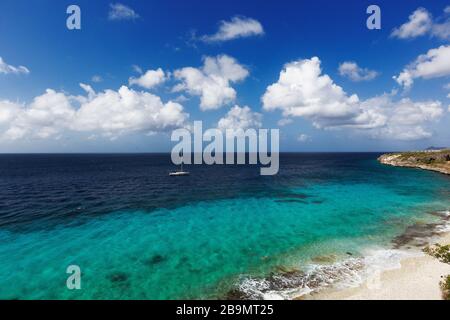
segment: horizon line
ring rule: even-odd
[[[165,154],[170,155],[171,153],[170,151],[152,152],[122,152],[117,152],[0,152],[0,156],[3,155],[113,155],[150,154]],[[321,153],[393,153],[397,152],[420,151],[426,151],[424,150],[410,150],[406,151],[392,150],[386,150],[382,151],[281,151],[277,153],[282,154],[296,154],[300,153],[304,154]],[[238,154],[242,153],[249,154],[249,152],[224,152],[224,154],[230,154],[228,153]],[[195,154],[194,152],[189,154]]]

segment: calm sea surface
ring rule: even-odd
[[[403,233],[408,226],[434,219],[432,213],[450,209],[450,177],[441,174],[413,169],[388,167],[378,164],[374,153],[317,153],[313,154],[281,154],[279,175],[273,176],[260,176],[258,166],[184,166],[192,174],[187,177],[169,177],[167,173],[173,169],[169,154],[115,155],[0,155],[0,299],[138,299],[222,298],[237,288],[252,290],[251,285],[261,286],[261,282],[248,279],[266,279],[287,268],[305,270],[330,256],[336,264],[350,255],[360,257],[369,248],[388,248],[393,238]],[[82,269],[81,290],[67,290],[66,285],[66,267],[75,264]]]

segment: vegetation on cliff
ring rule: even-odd
[[[450,300],[450,275],[448,275],[440,283],[443,294],[443,299],[446,300]]]
[[[385,154],[379,157],[379,161],[384,164],[388,165],[404,167],[412,167],[436,171],[447,174],[450,174],[450,149],[444,149],[446,150],[430,151],[424,151],[408,152]]]
[[[444,245],[436,244],[433,246],[428,246],[423,249],[424,252],[436,258],[440,261],[444,263],[450,264],[450,245]]]
[[[436,258],[440,261],[444,263],[450,264],[450,245],[444,245],[436,244],[433,246],[428,246],[423,249],[424,252]],[[440,286],[442,290],[442,295],[444,300],[450,300],[450,275],[446,275],[440,283]]]

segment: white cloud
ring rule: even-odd
[[[432,17],[430,13],[426,9],[422,8],[418,8],[409,16],[409,20],[398,28],[396,28],[392,31],[391,36],[396,37],[402,39],[412,38],[424,35],[430,31],[432,26]]]
[[[206,35],[200,38],[207,42],[217,42],[233,40],[233,39],[254,36],[261,35],[265,34],[261,23],[256,20],[251,18],[235,16],[229,21],[221,21],[219,26],[219,30],[215,34],[211,35]]]
[[[143,71],[141,67],[137,65],[132,65],[133,72],[134,71],[137,73],[142,74],[143,72]]]
[[[382,95],[366,100],[362,102],[362,107],[376,113],[381,114],[385,117],[386,121],[384,125],[369,130],[369,134],[374,137],[378,138],[402,140],[417,140],[431,137],[433,134],[431,128],[433,122],[439,120],[444,113],[441,102],[437,101],[423,101],[415,102],[408,98],[405,98],[395,102],[390,95]]]
[[[260,128],[262,125],[262,115],[259,113],[253,112],[248,106],[240,107],[236,105],[227,113],[225,117],[221,118],[218,123],[218,128],[222,130],[230,129],[235,130],[241,129],[244,130],[251,128]]]
[[[438,17],[438,19],[433,19],[432,15],[426,9],[422,8],[417,9],[409,16],[409,20],[398,28],[394,29],[391,34],[392,37],[396,37],[402,39],[408,39],[417,37],[422,36],[428,34],[431,36],[446,40],[450,39],[450,20],[448,16],[450,10],[448,6],[444,10],[444,16]]]
[[[310,136],[306,134],[300,134],[297,139],[300,142],[306,142],[310,140]]]
[[[85,132],[94,136],[98,134],[112,138],[132,132],[159,132],[174,128],[183,126],[188,117],[180,104],[170,101],[164,104],[159,97],[146,92],[137,92],[123,85],[118,91],[108,90],[97,94],[89,85],[80,84],[88,96],[70,96],[48,88],[43,95],[37,97],[28,105],[21,105],[6,101],[0,102],[0,137],[4,140],[15,140],[23,138],[43,138],[57,137],[61,134],[71,131],[76,132]]]
[[[361,81],[369,81],[373,79],[378,76],[378,72],[364,68],[359,67],[355,62],[348,61],[340,64],[338,69],[341,76],[347,77],[351,80],[356,82]]]
[[[315,127],[326,129],[340,129],[344,128],[356,130],[377,138],[387,138],[403,140],[408,140],[426,138],[433,134],[426,128],[429,123],[438,119],[443,115],[442,104],[438,101],[415,102],[409,99],[403,99],[399,101],[394,101],[391,95],[385,95],[361,101],[356,94],[349,95],[327,75],[322,73],[319,57],[292,62],[285,65],[277,82],[269,86],[262,98],[263,108],[268,111],[280,109],[285,118],[296,117],[302,117],[310,120]]]
[[[161,68],[156,69],[158,70],[149,70],[144,74],[137,78],[133,77],[132,76],[129,80],[129,85],[137,85],[147,89],[149,89],[166,81],[167,78],[164,72]]]
[[[174,77],[181,82],[173,88],[174,92],[186,91],[192,95],[200,96],[200,109],[205,110],[217,109],[226,104],[232,102],[236,99],[236,91],[232,88],[230,84],[240,81],[246,78],[249,73],[247,69],[241,65],[233,58],[226,55],[220,55],[216,57],[208,57],[204,58],[204,63],[201,68],[187,67],[174,71]]]
[[[17,114],[21,111],[22,106],[16,103],[11,102],[6,100],[2,101],[0,101],[0,132],[4,132],[8,129],[9,123],[15,119]]]
[[[98,83],[103,81],[102,77],[98,75],[94,75],[93,77],[92,75],[91,81],[95,83]]]
[[[446,40],[450,40],[450,6],[447,6],[444,10],[444,14],[441,18],[440,16],[437,20],[440,22],[435,22],[432,27],[431,34],[432,36]]]
[[[181,94],[182,95],[177,96],[174,100],[176,102],[182,103],[188,101],[189,99],[189,98]]]
[[[1,73],[6,74],[28,74],[30,73],[29,69],[24,66],[20,66],[16,67],[8,64],[0,57],[0,75]]]
[[[95,94],[82,104],[77,112],[75,120],[72,127],[76,130],[81,131],[100,131],[112,136],[120,135],[124,133],[135,131],[159,131],[182,126],[187,118],[187,114],[183,113],[183,108],[180,104],[170,101],[164,104],[158,96],[145,92],[137,92],[123,85],[118,91],[110,90],[106,90],[101,93]]]
[[[139,15],[131,8],[125,5],[118,3],[114,3],[116,4],[110,4],[110,9],[108,15],[108,19],[111,20],[133,20],[139,18]]]
[[[11,140],[16,140],[29,135],[40,138],[47,138],[55,135],[60,132],[62,128],[69,126],[74,116],[76,111],[71,105],[70,98],[63,93],[59,93],[51,89],[47,89],[45,93],[33,99],[32,103],[27,106],[19,105],[15,105],[11,110],[11,103],[10,107],[9,122],[4,126],[2,126],[2,137]]]
[[[282,111],[284,117],[295,116],[300,116],[312,120],[314,125],[318,128],[344,126],[369,126],[378,125],[378,122],[383,120],[375,116],[361,111],[359,99],[357,95],[347,95],[341,87],[335,84],[331,78],[327,75],[321,75],[320,60],[316,57],[312,58],[293,62],[286,64],[280,74],[279,80],[275,83],[269,86],[262,98],[263,108],[268,111],[279,109]]]
[[[408,66],[397,76],[392,77],[398,84],[407,88],[411,87],[415,78],[422,78],[427,79],[441,77],[450,75],[450,45],[443,46],[437,48],[431,49],[425,54],[420,55],[413,63]]]
[[[284,118],[280,119],[277,123],[279,126],[285,126],[292,123],[293,121],[292,119],[288,118]]]
[[[446,40],[450,39],[450,19],[447,19],[445,22],[441,23],[435,23],[433,26],[431,33],[432,36]]]

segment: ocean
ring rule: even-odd
[[[280,170],[277,176],[259,176],[259,167],[248,165],[186,165],[184,169],[191,172],[191,176],[171,177],[167,174],[175,169],[168,154],[126,154],[0,155],[0,299],[151,299],[288,298],[326,286],[357,283],[370,268],[388,266],[399,253],[394,244],[412,226],[425,226],[439,223],[450,208],[450,178],[442,174],[414,169],[383,166],[377,162],[378,153],[281,153]],[[81,290],[70,290],[66,287],[67,269],[72,264],[81,268]]]

